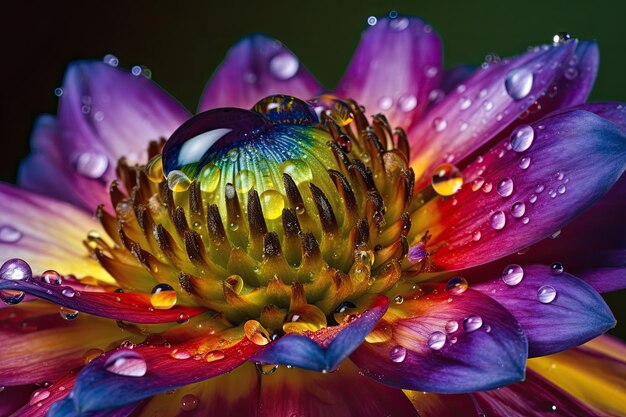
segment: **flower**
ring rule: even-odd
[[[209,82],[196,116],[192,116],[139,71],[122,72],[115,61],[73,63],[66,74],[57,116],[41,116],[33,134],[33,153],[21,166],[18,187],[0,185],[0,243],[6,261],[0,270],[0,295],[7,305],[0,310],[2,413],[20,415],[364,415],[624,415],[625,346],[603,335],[615,321],[598,292],[624,288],[624,181],[619,179],[626,166],[625,113],[619,103],[584,104],[597,72],[598,54],[596,43],[556,36],[555,42],[510,59],[492,57],[477,70],[465,67],[443,71],[440,40],[432,28],[416,18],[396,17],[372,20],[344,77],[332,94],[324,90],[288,49],[259,34],[238,42]]]

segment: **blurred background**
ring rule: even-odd
[[[626,26],[624,22],[626,3],[618,0],[601,2],[528,0],[521,2],[489,1],[421,1],[417,0],[339,1],[318,0],[306,2],[273,0],[244,3],[232,1],[105,1],[35,1],[13,2],[4,7],[0,36],[2,47],[0,119],[2,130],[2,150],[0,154],[0,181],[14,182],[19,160],[26,156],[29,150],[28,139],[33,122],[39,113],[55,113],[57,104],[54,89],[60,86],[67,63],[77,59],[100,59],[110,52],[119,58],[120,66],[126,68],[139,64],[151,69],[153,79],[191,110],[195,109],[203,87],[231,44],[250,32],[263,32],[284,42],[326,87],[331,87],[337,82],[348,62],[369,16],[387,15],[390,11],[423,17],[438,31],[443,40],[446,67],[464,63],[480,64],[488,52],[504,56],[522,53],[528,46],[551,42],[554,33],[565,31],[579,38],[596,39],[600,44],[601,63],[597,81],[591,95],[591,101],[626,101],[626,83],[624,77],[626,62]],[[618,320],[625,322],[611,332],[626,340],[626,291],[605,295]]]

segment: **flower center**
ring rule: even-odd
[[[410,216],[419,203],[413,197],[414,174],[408,166],[409,145],[402,129],[392,130],[383,115],[374,116],[370,125],[361,106],[325,95],[307,102],[288,96],[271,96],[257,103],[251,111],[233,108],[216,109],[197,115],[181,126],[163,146],[153,142],[149,150],[150,160],[146,166],[129,166],[121,159],[117,170],[121,185],[115,182],[110,189],[115,216],[100,208],[97,215],[117,245],[110,247],[95,235],[88,238],[88,244],[103,266],[123,284],[125,274],[142,274],[152,283],[166,284],[177,291],[179,301],[203,305],[224,315],[233,325],[253,320],[273,334],[319,329],[343,320],[349,312],[367,307],[367,298],[390,289],[418,267],[406,260],[411,223]]]

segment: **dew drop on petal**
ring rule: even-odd
[[[411,95],[404,95],[400,97],[398,101],[398,105],[401,111],[408,113],[415,109],[417,105],[417,99],[415,96]]]
[[[367,20],[367,24],[370,26],[373,26],[377,24],[377,18],[374,16],[369,16]]]
[[[83,360],[84,364],[88,364],[95,359],[104,353],[104,351],[100,349],[96,348],[94,348],[86,351],[83,355]]]
[[[62,289],[61,294],[66,297],[68,298],[72,298],[74,297],[76,293],[73,288],[69,287],[66,287]]]
[[[465,292],[468,288],[468,283],[466,279],[460,276],[451,278],[446,285],[446,291],[451,294],[455,295],[459,295]]]
[[[553,286],[545,285],[538,289],[537,296],[538,301],[544,304],[547,304],[552,302],[556,297],[556,291]]]
[[[496,230],[500,230],[504,228],[506,223],[506,219],[505,214],[501,211],[496,211],[491,215],[490,220],[490,224],[492,228]]]
[[[298,71],[299,67],[299,62],[297,58],[292,54],[288,52],[281,52],[275,56],[270,60],[269,67],[271,73],[277,78],[281,80],[286,80],[290,79],[295,76]]]
[[[198,405],[199,401],[198,397],[192,394],[185,394],[181,399],[180,405],[180,409],[183,411],[192,411],[196,409]]]
[[[158,310],[167,310],[171,308],[176,304],[177,300],[177,294],[173,287],[167,284],[162,283],[157,285],[152,289],[151,293],[150,300],[152,307]]]
[[[0,290],[0,300],[9,305],[15,305],[20,303],[25,297],[25,293],[21,291],[15,290]]]
[[[174,359],[183,360],[191,358],[192,355],[187,351],[183,349],[175,349],[170,353],[170,357]]]
[[[480,190],[483,185],[485,182],[484,178],[480,177],[476,177],[472,182],[471,187],[473,192]]]
[[[552,275],[560,275],[564,270],[564,266],[559,262],[553,262],[550,267]]]
[[[44,388],[36,390],[32,393],[29,401],[29,405],[33,406],[39,402],[44,400],[48,398],[51,394],[49,390],[45,388]]]
[[[503,269],[502,276],[502,280],[505,284],[510,286],[514,286],[520,283],[524,277],[524,273],[523,269],[520,265],[512,264]]]
[[[513,191],[514,185],[512,179],[507,177],[503,179],[498,183],[496,187],[496,191],[499,195],[503,197],[507,197],[511,195]]]
[[[477,330],[482,327],[483,323],[482,317],[481,317],[477,315],[471,315],[467,317],[466,317],[463,322],[463,328],[467,333]]]
[[[560,32],[556,34],[555,34],[552,39],[554,45],[558,45],[567,43],[571,38],[570,34],[566,32]]]
[[[119,375],[133,377],[141,377],[145,375],[147,371],[147,364],[144,358],[137,352],[127,349],[123,349],[112,354],[106,361],[104,365],[105,369],[110,372]]]
[[[447,125],[447,121],[444,119],[438,117],[433,120],[433,127],[436,132],[441,132],[446,129]]]
[[[444,163],[440,165],[434,170],[431,180],[433,188],[438,195],[445,196],[450,196],[455,194],[460,189],[463,184],[462,172],[455,166],[451,164]]]
[[[472,233],[472,237],[473,241],[478,241],[480,240],[482,236],[480,231],[475,231]]]
[[[80,174],[88,178],[97,179],[101,178],[106,172],[109,165],[109,161],[107,156],[103,154],[92,152],[83,152],[76,158],[75,165],[76,171]]]
[[[205,357],[205,361],[209,362],[213,362],[224,359],[226,355],[223,351],[219,350],[215,350],[207,353]]]
[[[392,361],[398,363],[400,363],[404,361],[406,357],[407,353],[406,348],[400,345],[396,345],[391,348],[389,352],[389,356]]]
[[[518,127],[512,132],[510,140],[510,144],[512,149],[516,152],[523,152],[530,148],[533,142],[534,138],[534,132],[533,128],[529,125],[523,125]]]
[[[509,96],[515,100],[520,100],[526,97],[531,91],[533,83],[533,73],[525,68],[518,68],[513,70],[506,76],[505,83],[505,88]]]
[[[77,318],[79,314],[79,311],[62,306],[61,306],[59,310],[61,317],[65,320],[73,320]]]
[[[518,218],[522,217],[525,213],[526,207],[525,203],[518,201],[511,206],[511,213],[513,217]]]
[[[428,346],[433,350],[440,350],[445,345],[446,339],[446,335],[443,333],[439,331],[434,331],[429,337],[428,342]]]
[[[573,80],[578,77],[579,72],[578,72],[577,68],[573,67],[568,67],[564,72],[564,76],[569,80]]]
[[[519,162],[519,166],[520,168],[525,170],[526,169],[530,166],[531,158],[529,157],[522,157]]]
[[[14,243],[19,241],[24,235],[17,229],[10,225],[2,225],[0,228],[0,243]]]
[[[397,304],[401,304],[405,301],[404,300],[403,296],[399,295],[395,296],[397,297],[394,297],[394,302]]]
[[[447,333],[453,333],[457,331],[459,327],[458,322],[454,320],[451,320],[447,322],[445,326],[445,329]]]
[[[41,281],[47,284],[56,285],[61,285],[62,283],[62,276],[57,272],[53,270],[46,270],[48,271],[44,271],[41,275]]]
[[[15,281],[28,280],[32,278],[32,271],[30,267],[24,260],[17,258],[13,258],[6,261],[0,268],[0,279],[12,280]]]
[[[58,87],[54,89],[54,92],[55,96],[59,97],[63,95],[64,92],[62,88]]]

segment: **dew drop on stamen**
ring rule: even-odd
[[[185,173],[179,170],[173,170],[167,175],[168,188],[174,192],[183,192],[188,190],[191,184],[191,180],[187,176]]]
[[[446,335],[443,333],[439,331],[434,331],[429,337],[428,342],[428,346],[433,350],[440,350],[445,345],[446,339]]]
[[[483,323],[482,317],[481,317],[477,315],[471,315],[467,317],[466,317],[463,322],[463,328],[467,333],[477,330],[482,327]]]
[[[512,132],[510,140],[510,144],[512,149],[516,152],[523,152],[530,148],[533,142],[534,138],[534,132],[533,128],[529,125],[523,125],[518,127]]]
[[[389,352],[389,356],[392,361],[396,363],[400,363],[404,361],[406,357],[407,353],[406,348],[400,345],[396,345],[391,348]]]
[[[553,286],[545,285],[538,289],[537,296],[538,301],[544,304],[547,304],[552,302],[556,297],[556,291]]]
[[[502,280],[506,285],[510,286],[514,286],[520,283],[524,277],[524,273],[523,268],[519,265],[515,264],[511,264],[504,269],[502,273]]]

